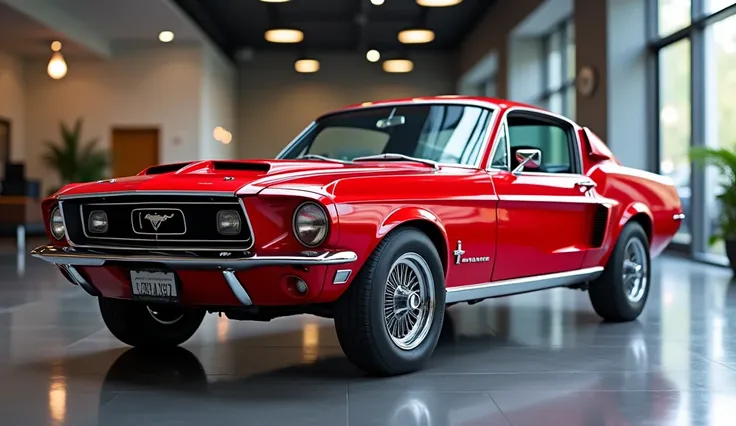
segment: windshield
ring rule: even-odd
[[[486,131],[492,112],[488,109],[474,106],[427,104],[414,104],[360,109],[331,115],[319,120],[280,155],[279,159],[294,159],[305,156],[317,156],[348,161],[356,158],[390,153],[443,163],[470,165],[477,165],[486,141]]]

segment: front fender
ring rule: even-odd
[[[377,240],[381,239],[395,228],[404,224],[412,224],[416,225],[430,237],[437,246],[438,252],[446,269],[450,262],[448,248],[449,246],[447,232],[443,224],[437,216],[430,211],[420,207],[412,206],[397,209],[388,214],[378,228],[376,236]],[[441,246],[439,243],[441,239]]]

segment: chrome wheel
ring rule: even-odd
[[[421,256],[415,253],[406,253],[396,260],[389,271],[384,298],[384,323],[391,339],[396,346],[404,350],[414,349],[422,343],[430,330],[434,314],[435,300],[435,291],[434,282],[429,265]]]
[[[180,320],[184,317],[180,309],[167,307],[156,307],[146,306],[149,313],[153,319],[161,324],[166,325],[170,325],[174,324]]]
[[[627,242],[624,252],[623,275],[623,283],[627,298],[630,302],[635,303],[639,302],[645,294],[648,283],[647,278],[648,259],[646,249],[643,242],[640,239],[634,238]]]

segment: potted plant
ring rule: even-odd
[[[97,150],[98,138],[89,139],[86,143],[81,143],[82,120],[78,118],[71,128],[63,122],[60,123],[60,129],[61,143],[59,144],[50,141],[46,141],[47,150],[43,157],[44,163],[57,172],[62,186],[69,183],[94,181],[104,178],[108,162],[106,151]],[[57,192],[58,188],[49,192],[51,193]]]
[[[696,147],[691,150],[691,159],[702,165],[711,165],[717,167],[723,178],[721,185],[723,191],[717,198],[720,205],[720,210],[718,218],[718,228],[710,238],[710,245],[722,239],[725,244],[726,253],[732,269],[736,274],[736,153],[726,149],[717,149],[705,147]]]

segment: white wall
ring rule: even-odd
[[[203,62],[202,66],[203,72],[202,80],[200,140],[200,158],[222,159],[233,158],[236,154],[236,143],[232,140],[228,145],[215,140],[213,135],[215,127],[220,126],[233,133],[233,140],[237,139],[237,132],[235,119],[236,97],[236,82],[237,74],[233,64],[229,62],[218,52],[206,45],[202,50]]]
[[[313,74],[298,74],[293,69],[294,56],[286,54],[259,54],[251,61],[240,65],[238,85],[238,129],[233,141],[238,143],[238,152],[241,158],[272,158],[306,126],[320,114],[350,104],[374,100],[446,94],[455,93],[456,76],[449,56],[442,54],[411,56],[415,63],[414,71],[408,74],[389,74],[382,71],[380,63],[368,63],[361,54],[348,55],[324,54],[317,55],[321,63],[320,72]]]
[[[202,67],[202,56],[200,47],[183,47],[168,46],[124,52],[109,60],[68,61],[69,73],[63,80],[55,81],[46,76],[46,62],[26,62],[26,112],[27,122],[25,159],[29,178],[42,179],[45,190],[56,183],[56,175],[45,168],[41,159],[44,149],[43,140],[59,141],[59,120],[71,123],[79,117],[84,118],[83,139],[99,138],[102,149],[109,147],[112,127],[155,127],[160,129],[160,149],[159,158],[161,162],[172,162],[199,158],[199,152]]]
[[[23,61],[19,58],[4,52],[0,51],[0,118],[6,119],[11,122],[11,160],[16,161],[24,158],[25,144],[25,89],[24,66]]]

